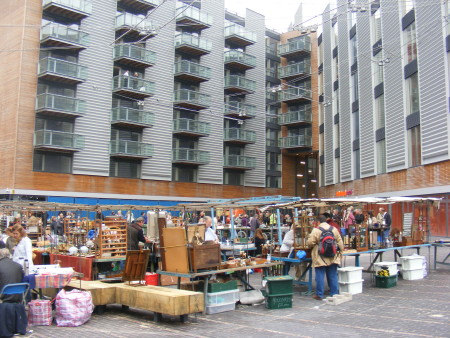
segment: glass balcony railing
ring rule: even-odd
[[[311,66],[309,61],[307,62],[300,62],[298,63],[285,66],[279,68],[279,77],[281,78],[298,74],[310,74],[311,72]]]
[[[256,132],[238,128],[226,128],[224,131],[224,140],[227,141],[233,141],[233,140],[237,141],[248,142],[252,143],[256,141]]]
[[[75,78],[83,81],[87,79],[87,67],[80,65],[76,63],[58,59],[49,57],[41,59],[39,62],[38,69],[39,76],[46,73],[50,73],[56,75],[58,75],[71,78]]]
[[[280,163],[266,163],[266,170],[269,171],[281,171],[282,166],[281,165]]]
[[[266,99],[273,101],[277,101],[278,99],[278,94],[275,92],[268,91],[267,93],[266,91]]]
[[[295,135],[297,136],[292,136],[284,137],[280,139],[280,145],[279,143],[280,148],[285,148],[306,147],[311,147],[312,145],[312,137],[309,135]]]
[[[224,166],[227,167],[231,167],[250,168],[255,168],[256,166],[256,159],[255,157],[251,157],[239,155],[228,155],[224,157]]]
[[[254,91],[256,87],[256,82],[252,80],[246,79],[245,77],[237,75],[230,75],[225,77],[225,85],[224,83],[225,88],[239,88],[243,89],[247,91]]]
[[[205,164],[209,163],[210,153],[206,151],[202,151],[194,149],[184,148],[176,148],[172,150],[172,158],[173,162],[187,162],[201,164]]]
[[[177,21],[180,21],[184,19],[192,20],[202,24],[206,26],[211,26],[213,21],[213,20],[212,16],[199,10],[199,9],[191,6],[187,6],[185,5],[176,9],[176,17]]]
[[[89,42],[89,34],[88,34],[76,29],[70,28],[67,26],[60,24],[51,22],[41,27],[40,35],[41,41],[47,38],[51,38],[66,41],[66,42],[80,45],[87,46]]]
[[[267,45],[266,46],[266,53],[274,55],[277,55],[277,51],[275,47]]]
[[[153,64],[156,62],[156,53],[151,51],[144,48],[133,45],[127,44],[121,44],[114,47],[114,59],[120,58],[124,58],[122,57],[133,59],[144,62],[144,63]]]
[[[281,125],[289,124],[293,123],[304,122],[311,123],[312,121],[312,116],[311,105],[307,105],[301,109],[294,111],[290,111],[284,114],[280,114],[278,117],[278,123]]]
[[[152,21],[144,16],[140,15],[136,15],[126,12],[116,16],[116,29],[127,27],[134,29],[132,30],[145,31],[152,31],[156,30],[156,27]]]
[[[57,5],[71,9],[78,11],[84,12],[90,14],[92,11],[92,5],[91,1],[87,0],[43,0],[43,6],[44,8],[48,5],[54,4]]]
[[[60,95],[50,94],[41,94],[37,95],[36,102],[36,110],[46,110],[57,111],[75,114],[84,114],[86,111],[86,101],[70,97]]]
[[[238,115],[243,116],[254,117],[256,114],[256,106],[239,102],[235,101],[229,101],[229,102],[225,104],[224,110],[224,114],[227,115]]]
[[[229,26],[225,27],[225,37],[226,39],[234,36],[247,40],[252,43],[256,43],[257,37],[256,38],[256,33],[248,31],[243,27],[239,25],[234,24]]]
[[[288,101],[296,99],[302,99],[300,98],[308,99],[310,100],[312,96],[311,95],[311,89],[301,88],[288,88],[290,89],[283,90],[278,93],[280,102],[281,101]]]
[[[278,53],[280,56],[291,53],[304,51],[306,52],[310,52],[311,50],[310,36],[302,36],[302,37],[284,44],[278,46]]]
[[[204,50],[208,52],[211,52],[212,48],[212,42],[194,35],[192,35],[187,33],[183,33],[175,36],[175,47],[182,46],[180,45],[185,45],[196,48]]]
[[[210,79],[211,75],[211,69],[207,67],[197,64],[199,63],[191,62],[186,60],[182,60],[184,61],[176,62],[174,66],[174,71],[175,75],[182,73],[187,73],[192,75],[201,77],[206,79]]]
[[[134,141],[120,140],[114,140],[110,142],[110,155],[120,155],[142,157],[149,157],[153,156],[153,145]]]
[[[209,106],[210,104],[210,97],[209,95],[200,93],[196,91],[185,89],[179,89],[181,90],[176,90],[174,93],[174,99],[175,103],[185,102],[203,106]]]
[[[278,77],[277,73],[278,74],[276,69],[266,69],[266,76],[277,78]]]
[[[149,95],[153,95],[155,91],[155,85],[153,82],[149,81],[143,79],[124,75],[121,75],[113,77],[113,90],[128,90],[141,92]]]
[[[210,125],[209,123],[185,118],[178,118],[180,119],[175,119],[173,122],[173,131],[176,132],[186,132],[198,134],[209,134],[210,132]]]
[[[123,107],[117,107],[112,109],[111,122],[124,122],[147,125],[154,125],[154,113],[150,112],[131,108]]]
[[[231,51],[226,51],[224,54],[224,59],[225,63],[232,62],[236,62],[244,64],[250,67],[255,67],[256,65],[256,57],[240,51],[236,50],[229,50]]]
[[[63,148],[68,149],[79,150],[84,148],[84,136],[71,133],[51,130],[36,130],[34,136],[34,147],[46,147]]]

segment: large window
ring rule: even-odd
[[[340,183],[340,159],[339,157],[334,159],[334,166],[335,182],[334,182],[335,184]]]
[[[244,185],[244,173],[240,172],[241,171],[224,170],[224,184],[227,185]]]
[[[413,9],[414,9],[415,5],[415,0],[402,0],[400,1],[399,1],[401,8],[402,14],[403,16]]]
[[[141,166],[141,161],[139,160],[111,159],[110,164],[110,177],[136,178],[140,178]]]
[[[356,140],[360,138],[360,124],[359,111],[356,111],[352,113],[353,125],[353,140]]]
[[[358,72],[353,72],[355,73],[351,76],[351,80],[352,92],[351,90],[352,96],[352,102],[354,102],[358,100],[359,99],[359,95],[358,78]]]
[[[271,171],[281,171],[281,153],[271,152],[266,152],[266,170]]]
[[[266,129],[266,146],[277,147],[278,147],[278,130],[274,129]]]
[[[421,143],[420,130],[420,126],[416,126],[408,130],[408,152],[409,166],[412,167],[417,166],[421,164]]]
[[[386,173],[386,145],[385,140],[381,140],[376,143],[376,147],[377,167],[377,174],[382,174]]]
[[[33,170],[36,171],[48,172],[59,173],[72,173],[72,154],[55,153],[43,152],[35,151],[33,159]]]
[[[379,8],[372,17],[371,34],[372,32],[372,44],[374,44],[382,38],[381,33],[381,11]]]
[[[266,187],[269,188],[281,188],[281,177],[277,176],[266,176]]]
[[[172,171],[172,180],[178,182],[197,182],[197,169],[196,167],[188,166],[173,166]]]
[[[351,59],[350,61],[350,65],[353,65],[357,60],[357,36],[356,34],[351,38],[350,43],[350,55]]]
[[[360,150],[358,149],[354,151],[353,150],[354,160],[354,179],[360,179]]]
[[[385,126],[385,113],[384,98],[384,94],[381,95],[375,99],[375,103],[376,117],[375,116],[376,129],[384,128]]]
[[[408,114],[412,114],[417,112],[420,110],[419,93],[418,73],[416,71],[416,73],[412,75],[406,80],[407,82],[407,108]]]
[[[407,27],[404,31],[404,44],[406,49],[404,52],[404,56],[405,64],[407,64],[411,62],[417,58],[417,52],[416,35],[415,22],[412,23],[412,24]]]

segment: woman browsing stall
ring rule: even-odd
[[[20,225],[17,224],[12,227],[12,236],[16,241],[17,244],[14,250],[13,259],[16,262],[20,264],[25,268],[25,260],[28,260],[28,267],[33,267],[32,250],[32,245],[31,241],[27,236],[25,229]]]

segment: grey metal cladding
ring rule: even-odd
[[[147,48],[157,53],[157,60],[155,65],[146,69],[145,75],[145,79],[155,82],[155,95],[145,100],[145,108],[155,113],[155,122],[153,127],[144,129],[142,139],[143,142],[153,144],[154,150],[153,158],[143,160],[142,167],[142,179],[167,180],[171,180],[172,158],[172,146],[173,94],[174,88],[173,67],[175,58],[174,43],[175,20],[172,20],[175,14],[175,8],[176,4],[174,0],[170,0],[165,2],[149,16],[158,26],[166,25],[156,36],[147,40],[146,45]]]
[[[210,95],[211,101],[210,109],[201,110],[199,114],[199,120],[210,123],[210,134],[206,137],[200,138],[198,146],[199,150],[208,151],[210,155],[209,163],[198,167],[198,183],[223,184],[223,149],[224,145],[223,141],[224,129],[223,101],[224,83],[224,27],[223,23],[225,19],[224,3],[223,0],[216,1],[208,1],[202,2],[202,11],[212,16],[213,20],[212,26],[202,31],[201,37],[207,39],[212,42],[212,49],[211,53],[204,55],[200,58],[201,65],[211,68],[211,76],[210,80],[205,82],[200,85],[200,92]]]
[[[405,114],[403,88],[404,84],[403,73],[402,58],[396,57],[391,57],[390,62],[384,65],[384,93],[385,105],[386,127],[385,131],[386,139],[386,158],[388,172],[391,171],[400,170],[405,168],[406,159]],[[397,55],[399,46],[402,46],[401,34],[402,32],[398,4],[397,0],[383,0],[380,5],[382,13],[381,18],[381,26],[384,56]]]
[[[371,57],[372,48],[371,37],[371,13],[368,11],[357,14],[357,48],[359,92],[360,135],[359,136],[360,162],[361,177],[366,177],[375,174],[375,141],[374,124],[373,89],[372,90],[373,82],[372,75],[373,71]],[[363,5],[365,0],[358,0],[357,5]]]
[[[340,122],[341,131],[340,134],[340,156],[341,160],[340,164],[341,174],[341,181],[348,181],[352,179],[352,150],[351,137],[352,133],[351,126],[350,77],[350,66],[349,61],[350,57],[349,52],[349,38],[348,15],[348,8],[346,0],[337,0],[338,10],[337,9],[338,16],[338,27],[339,65],[339,83]]]
[[[442,21],[441,5],[439,0],[428,0],[426,6],[417,6],[416,13],[416,29],[418,44],[418,64],[420,107],[420,121],[422,137],[422,154],[423,164],[431,163],[443,160],[449,159],[449,120],[447,96],[448,83],[446,83],[446,77],[445,73],[447,56],[445,52],[445,42],[443,38],[444,34],[442,31],[445,27]]]
[[[256,132],[256,143],[245,145],[245,156],[256,157],[256,167],[251,170],[247,170],[245,174],[245,186],[265,187],[265,156],[266,151],[265,102],[266,91],[265,86],[265,34],[266,30],[264,26],[264,16],[251,10],[246,9],[246,29],[256,33],[256,43],[247,47],[246,52],[256,57],[256,67],[245,72],[247,78],[256,82],[256,91],[252,94],[246,95],[246,102],[256,106],[256,117],[248,120],[244,124],[248,129]]]
[[[323,23],[323,28],[322,39],[324,55],[323,54],[324,66],[324,96],[326,101],[331,101],[333,92],[332,69],[332,47],[331,35],[332,29],[330,12],[330,5],[328,5],[325,10],[322,17]],[[331,105],[327,105],[324,109],[324,162],[322,170],[325,170],[325,185],[329,185],[334,183],[334,177],[333,173],[334,167],[334,157],[333,134],[333,111]]]
[[[115,18],[117,6],[116,2],[108,0],[98,0],[93,3],[92,14],[81,21],[80,29],[90,34],[89,47],[79,53],[79,63],[88,67],[88,79],[77,86],[77,98],[87,101],[87,109],[85,115],[76,119],[74,132],[85,136],[85,145],[83,150],[74,154],[73,165],[73,174],[79,174],[103,176],[109,176],[109,148],[111,127],[110,118],[112,103],[111,97],[112,93],[113,65],[112,57],[113,49],[111,45],[115,38]]]

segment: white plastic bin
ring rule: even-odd
[[[379,263],[374,263],[375,271],[376,275],[378,272],[379,271],[383,269],[381,268],[385,266],[389,268],[388,269],[390,276],[392,276],[397,275],[398,271],[398,263],[396,262],[377,262]]]
[[[233,303],[233,304],[239,301],[239,289],[234,289],[236,290],[231,290],[220,292],[211,293],[207,293],[206,306],[212,305],[221,305]]]
[[[423,261],[425,258],[424,256],[416,255],[412,255],[410,256],[406,256],[400,257],[400,261],[402,262],[402,269],[409,270],[413,270],[421,268],[422,270],[423,266]]]
[[[402,276],[404,280],[416,280],[423,279],[424,277],[424,272],[422,267],[418,269],[402,269]]]
[[[363,285],[363,281],[361,278],[361,280],[354,282],[339,282],[339,287],[340,293],[345,292],[352,294],[352,295],[362,293]]]
[[[221,313],[223,312],[235,310],[236,305],[235,302],[231,302],[233,303],[214,305],[207,305],[206,308],[206,314],[212,314]]]
[[[362,273],[363,267],[360,267],[350,266],[348,267],[340,268],[336,269],[338,270],[338,278],[339,282],[343,282],[347,283],[358,282],[362,279]]]

